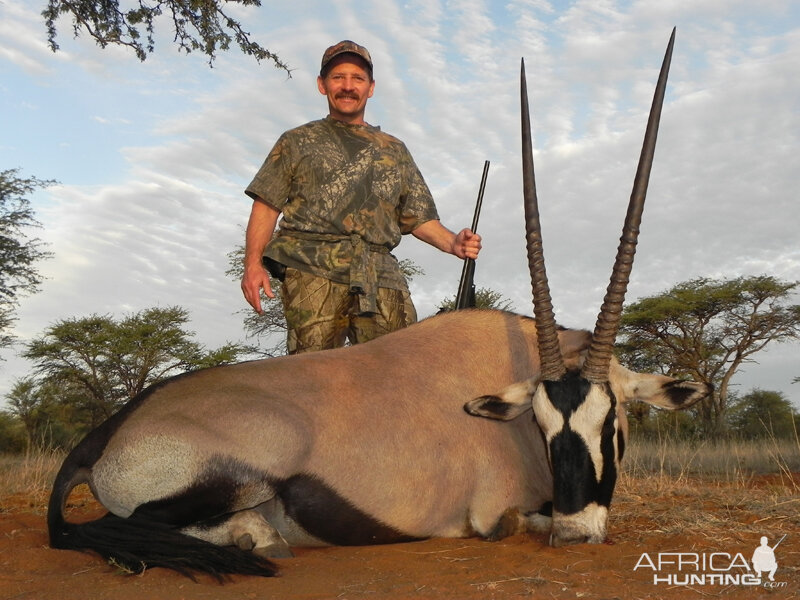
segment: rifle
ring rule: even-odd
[[[476,306],[474,279],[475,260],[470,258],[465,258],[454,308],[456,310]],[[477,199],[471,230],[474,234],[476,232],[490,163],[487,159],[485,162]]]

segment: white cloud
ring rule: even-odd
[[[53,70],[53,55],[46,42],[46,32],[44,24],[37,10],[33,10],[14,0],[6,0],[0,4],[0,61],[15,65],[33,76],[45,76]]]

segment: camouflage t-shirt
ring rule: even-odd
[[[349,125],[328,117],[288,131],[280,137],[246,191],[251,198],[259,198],[283,213],[278,233],[266,248],[265,255],[283,264],[349,285],[353,291],[374,295],[374,286],[405,290],[407,286],[396,259],[389,251],[398,245],[403,234],[410,233],[420,225],[438,217],[431,193],[406,147],[400,140],[370,125]]]

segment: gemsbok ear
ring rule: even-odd
[[[480,396],[464,404],[464,410],[471,415],[497,420],[508,421],[516,418],[528,410],[532,410],[532,403],[531,399],[540,381],[540,377],[534,377],[527,380],[512,384],[496,394]]]
[[[622,394],[618,394],[618,399],[622,401],[638,400],[666,410],[682,410],[690,407],[713,391],[713,387],[705,383],[692,381],[685,381],[662,375],[637,373],[630,370],[615,362],[611,367],[614,374],[613,380],[622,386]]]

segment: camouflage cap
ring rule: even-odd
[[[326,67],[331,60],[337,56],[346,53],[355,54],[364,60],[368,65],[370,73],[372,73],[373,65],[370,54],[366,48],[349,40],[344,40],[326,49],[323,55],[321,63],[321,73],[324,72]]]

